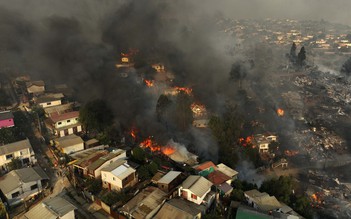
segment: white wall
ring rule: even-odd
[[[101,176],[101,169],[105,168],[107,166],[113,162],[115,162],[115,161],[120,159],[124,159],[128,156],[126,156],[126,152],[125,152],[120,155],[114,158],[107,161],[94,171],[94,175],[96,179],[97,178]]]
[[[111,173],[112,172],[101,171],[101,176],[103,183],[103,185],[106,189],[109,186],[104,183],[106,182],[111,184],[111,189],[115,189],[114,188],[118,190],[123,188],[122,185],[122,181]]]
[[[38,181],[34,181],[26,183],[23,183],[22,186],[20,186],[14,190],[6,194],[4,194],[7,198],[9,200],[9,204],[12,205],[19,203],[24,199],[25,199],[28,197],[34,196],[36,194],[42,191],[42,185],[40,180]],[[12,194],[16,192],[19,191],[20,193],[20,195],[13,199],[12,198]],[[37,184],[38,184],[38,188],[31,190],[30,186]]]
[[[207,194],[208,193],[210,192],[210,188],[202,197],[197,196],[197,199],[193,199],[191,196],[193,193],[189,189],[185,189],[181,188],[180,191],[179,195],[182,197],[183,197],[182,195],[182,191],[186,191],[187,193],[187,198],[186,198],[187,200],[195,203],[199,205],[202,204],[203,201]]]
[[[75,214],[73,209],[72,211],[68,212],[68,213],[61,217],[59,218],[62,219],[75,219]]]
[[[78,117],[74,117],[72,118],[56,122],[55,125],[55,127],[56,129],[72,125],[78,123]]]
[[[21,150],[11,153],[13,154],[13,158],[17,158],[22,159],[29,158],[30,162],[36,163],[34,162],[36,161],[33,156],[32,158],[31,156],[34,155],[34,152],[28,148],[26,149]],[[1,155],[0,158],[0,166],[2,166],[11,162],[12,159],[10,159],[6,160],[6,155]]]
[[[43,103],[40,103],[38,104],[44,108],[47,108],[48,107],[61,105],[61,100],[54,100],[56,101],[52,101]]]
[[[69,154],[84,150],[84,142],[82,143],[76,144],[68,147],[62,148],[63,153]]]

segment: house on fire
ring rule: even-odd
[[[58,115],[54,115],[47,119],[46,121],[46,125],[53,135],[60,137],[61,137],[72,134],[81,132],[82,130],[82,126],[80,122],[78,121],[79,115],[79,111],[71,111],[73,112],[69,112]]]
[[[11,111],[2,111],[4,112],[0,112],[0,129],[3,128],[7,128],[15,126],[14,121],[14,117]]]
[[[136,173],[136,170],[128,164],[126,160],[118,160],[114,162],[113,162],[106,167],[101,169],[101,174],[102,184],[104,188],[108,188],[110,190],[116,190],[118,191],[125,188],[130,187],[136,184],[138,180]]]
[[[25,168],[14,170],[6,174],[0,178],[0,188],[3,195],[7,201],[10,206],[17,204],[34,196],[43,191],[44,188],[48,182],[49,178],[43,170],[39,167],[31,167],[29,168]]]
[[[13,160],[11,159],[19,159],[22,163],[22,165],[26,165],[35,164],[37,161],[35,157],[35,154],[30,143],[28,139],[24,139],[26,140],[19,141],[4,145],[0,146],[0,166],[1,166],[3,170],[7,169],[7,165]]]

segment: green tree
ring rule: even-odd
[[[126,194],[122,191],[117,192],[115,191],[111,191],[102,196],[101,200],[109,206],[111,206],[117,203],[118,202],[124,202],[127,198]]]
[[[294,210],[306,218],[312,218],[312,214],[311,207],[310,199],[306,196],[292,196],[292,198],[291,202],[293,203],[292,206]]]
[[[175,118],[175,123],[180,130],[186,130],[192,122],[193,120],[193,113],[191,109],[191,103],[192,105],[191,97],[187,94],[185,92],[181,91],[177,96],[176,101]]]
[[[101,179],[92,179],[88,180],[87,184],[87,190],[93,194],[95,195],[99,194],[102,189],[102,183]]]
[[[289,205],[290,203],[290,196],[292,195],[293,185],[292,177],[290,176],[281,176],[278,178],[274,178],[263,182],[260,188],[260,190],[274,196],[279,200]]]
[[[349,76],[351,75],[351,56],[350,58],[345,61],[345,62],[342,66],[340,71],[342,71],[340,72],[346,75]]]
[[[137,171],[139,179],[143,180],[147,180],[147,179],[151,178],[151,175],[148,169],[147,165],[144,165],[140,166],[137,170]]]
[[[299,66],[303,66],[305,63],[306,57],[306,53],[305,48],[306,47],[302,46],[299,53],[298,52],[297,63]]]
[[[16,127],[12,127],[8,128],[4,128],[0,129],[0,142],[3,144],[8,144],[16,141],[17,140],[16,135]]]
[[[141,164],[145,162],[146,155],[144,150],[138,146],[133,148],[131,153],[131,157],[133,161],[137,161],[136,162]]]
[[[13,170],[20,169],[23,165],[22,166],[22,161],[18,158],[13,158],[9,164],[8,162],[8,167],[10,171]]]
[[[85,104],[80,110],[79,120],[83,125],[85,127],[87,131],[96,131],[101,132],[105,130],[105,129],[114,123],[113,122],[114,117],[112,111],[104,100],[98,99],[96,100],[90,101]]]

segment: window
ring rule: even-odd
[[[113,177],[113,181],[115,181],[115,177]]]
[[[76,121],[78,121],[78,118],[75,118]]]
[[[193,199],[197,199],[197,196],[193,194],[191,194],[191,198]]]
[[[22,160],[23,164],[29,164],[29,160],[30,162],[29,158],[25,158],[23,159]]]
[[[12,198],[15,198],[19,196],[20,194],[20,192],[18,191],[14,193],[12,193]]]
[[[36,184],[31,186],[31,190],[34,190],[38,188],[38,185]]]
[[[12,119],[8,120],[10,122],[13,120],[10,120]]]
[[[51,105],[53,103],[49,102],[48,101],[47,105]]]
[[[6,155],[6,160],[11,160],[13,158],[13,154],[10,154]]]
[[[58,122],[58,125],[61,125],[62,123],[63,122]]]
[[[70,120],[67,120],[67,123],[70,123]]]
[[[21,150],[20,153],[21,157],[23,154],[23,152]]]

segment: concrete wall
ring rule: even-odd
[[[61,105],[61,103],[62,105],[61,100],[54,100],[56,101],[52,101],[43,103],[40,103],[38,104],[44,108],[55,106]]]
[[[62,152],[68,154],[74,153],[80,151],[84,150],[84,143],[78,143],[80,144],[76,144],[69,147],[62,148]]]
[[[25,199],[27,199],[32,196],[33,196],[42,191],[42,185],[40,180],[38,181],[34,181],[26,183],[23,183],[22,186],[20,186],[14,190],[6,194],[4,194],[8,200],[10,205],[14,205],[21,202]],[[20,195],[15,198],[12,198],[12,194],[16,192],[20,192]],[[31,186],[36,185],[34,184],[38,184],[38,188],[31,190]]]
[[[36,160],[34,156],[31,156],[35,154],[34,153],[31,149],[27,148],[28,149],[25,149],[11,153],[13,154],[13,158],[18,158],[22,160],[26,158],[29,158],[30,163],[36,163]],[[1,155],[0,158],[0,166],[3,166],[11,162],[13,160],[11,159],[6,160],[6,155]]]

